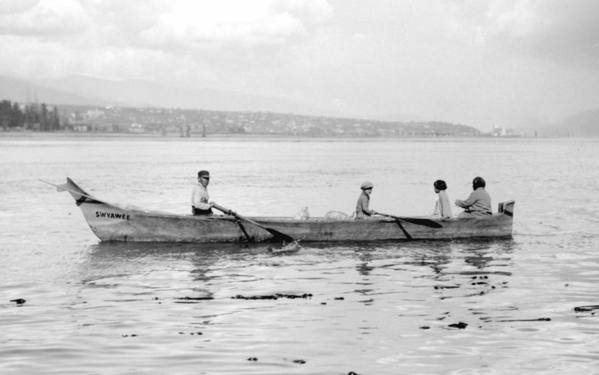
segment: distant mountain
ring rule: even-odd
[[[57,104],[113,106],[180,108],[185,109],[201,109],[221,111],[241,111],[287,113],[292,113],[301,115],[341,117],[343,115],[326,109],[314,108],[298,103],[278,98],[266,97],[202,88],[184,88],[168,86],[149,81],[135,80],[114,81],[84,76],[71,76],[60,79],[39,79],[30,82],[23,80],[0,76],[0,100],[9,100],[17,102],[37,101],[52,104]]]
[[[538,134],[539,136],[562,137],[570,136],[575,137],[599,137],[599,109],[595,109],[577,113],[563,118],[560,120],[549,121],[547,120],[543,121],[532,117],[527,118],[517,125],[517,130],[523,134]]]
[[[565,118],[559,122],[549,127],[550,130],[556,133],[556,135],[582,136],[599,137],[599,109],[595,109],[578,113],[574,115]]]
[[[22,103],[39,101],[39,103],[56,104],[89,105],[107,106],[111,102],[100,99],[67,92],[60,90],[36,85],[24,80],[17,79],[4,76],[0,76],[0,100],[9,100],[13,102],[18,102]]]
[[[336,116],[331,111],[307,106],[291,101],[278,98],[264,97],[204,88],[183,88],[164,85],[149,81],[137,80],[114,81],[84,76],[71,76],[56,80],[36,80],[35,84],[42,87],[107,102],[111,102],[115,105],[138,107],[150,106],[154,107],[215,110],[220,111],[245,111],[287,113],[293,113],[302,115],[329,116]]]

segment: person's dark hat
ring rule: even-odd
[[[210,177],[209,172],[205,170],[202,170],[198,172],[198,178],[205,177],[203,178],[207,178],[209,179]]]

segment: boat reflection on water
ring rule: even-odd
[[[544,317],[539,311],[522,311],[517,302],[517,289],[509,290],[514,266],[513,254],[520,246],[511,239],[489,240],[340,243],[304,243],[301,250],[289,253],[271,253],[267,244],[225,244],[101,243],[90,247],[80,267],[82,286],[81,295],[86,298],[88,311],[117,327],[125,318],[138,331],[150,333],[165,340],[202,333],[203,354],[227,357],[224,353],[242,353],[245,358],[256,355],[255,347],[262,346],[261,358],[300,352],[306,359],[315,360],[318,355],[304,350],[314,343],[315,338],[327,348],[334,342],[348,350],[358,343],[366,349],[382,341],[399,351],[410,341],[410,348],[435,348],[441,352],[446,349],[441,339],[450,330],[476,327],[479,336],[453,336],[452,349],[468,352],[476,339],[485,340],[486,332],[504,332],[506,323]],[[442,367],[451,353],[435,359]]]
[[[215,263],[268,253],[268,244],[241,244],[237,243],[225,244],[162,243],[111,242],[103,242],[90,246],[87,250],[88,255],[86,261],[81,264],[80,268],[84,282],[101,278],[126,275],[147,274],[167,271],[192,273],[197,280],[205,279],[204,275]]]
[[[273,244],[253,243],[217,243],[211,244],[175,243],[148,243],[102,242],[91,246],[87,249],[88,257],[84,268],[100,270],[109,270],[118,274],[123,274],[125,269],[130,269],[133,265],[150,267],[147,271],[151,271],[153,267],[165,267],[171,269],[182,262],[188,262],[195,269],[209,268],[216,263],[230,262],[252,262],[257,258],[264,259],[273,258],[279,260],[278,265],[288,263],[293,266],[294,260],[301,260],[301,264],[333,262],[343,259],[355,259],[357,263],[356,268],[360,275],[367,276],[376,268],[393,268],[400,271],[403,267],[426,267],[433,271],[430,277],[438,277],[450,273],[469,275],[489,273],[505,273],[510,271],[497,271],[498,267],[509,267],[511,263],[511,255],[516,245],[513,239],[493,239],[442,241],[382,242],[315,243],[303,244],[301,250],[289,252],[271,252]],[[382,265],[375,265],[384,260],[388,260]],[[455,270],[461,266],[464,270]]]
[[[512,239],[482,239],[480,240],[452,241],[419,241],[397,244],[361,245],[356,253],[357,261],[355,265],[360,285],[355,291],[367,299],[361,301],[368,305],[372,305],[379,299],[389,299],[382,294],[400,293],[409,295],[413,289],[418,290],[413,298],[424,300],[431,297],[440,300],[484,295],[497,288],[507,288],[509,284],[508,279],[511,275],[513,266],[512,255],[517,245]],[[397,283],[396,288],[384,288],[380,282],[381,278],[393,279]]]
[[[509,266],[512,254],[516,245],[513,239],[491,239],[444,241],[419,241],[398,243],[368,244],[359,246],[356,251],[362,264],[358,266],[358,272],[363,275],[367,275],[374,269],[366,264],[371,261],[385,259],[398,259],[402,261],[396,264],[430,267],[436,275],[447,272],[447,268],[450,263],[458,263],[462,262],[466,265],[474,266],[478,271],[471,270],[463,272],[468,273],[496,272],[484,269],[490,267],[500,267]]]
[[[174,257],[185,257],[193,255],[195,258],[208,260],[225,256],[243,254],[262,253],[268,250],[268,244],[225,243],[167,243],[139,242],[123,242],[110,241],[103,242],[90,246],[90,251],[92,256],[102,258],[108,258],[131,259],[151,257],[165,258]]]
[[[468,296],[487,292],[498,287],[506,288],[508,284],[506,278],[512,275],[512,253],[516,245],[512,239],[485,240],[343,243],[311,243],[294,252],[272,253],[268,244],[185,244],[104,242],[89,247],[86,260],[79,266],[80,278],[84,283],[96,285],[143,284],[142,288],[162,290],[179,288],[197,296],[213,296],[226,290],[246,289],[248,283],[258,286],[251,292],[273,293],[272,280],[281,288],[278,292],[294,290],[299,293],[313,292],[316,288],[336,290],[335,284],[339,282],[356,285],[350,292],[369,297],[383,293],[395,293],[402,288],[429,288],[432,295],[442,298],[453,298],[460,294]],[[324,279],[325,283],[315,287],[314,278]],[[401,285],[388,284],[389,279]]]

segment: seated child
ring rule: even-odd
[[[446,192],[447,186],[444,180],[438,180],[434,182],[434,190],[438,195],[436,199],[435,207],[432,216],[434,218],[453,218],[450,202],[448,196]]]

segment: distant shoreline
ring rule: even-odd
[[[505,137],[482,136],[470,137],[446,136],[430,137],[417,136],[387,137],[317,137],[259,134],[211,134],[204,138],[200,136],[182,137],[174,134],[165,136],[153,133],[110,133],[88,132],[6,132],[0,131],[0,140],[72,140],[93,141],[112,140],[117,141],[121,140],[126,141],[184,141],[188,142],[233,141],[274,141],[321,142],[387,142],[420,141],[442,142],[447,141],[507,141],[543,139],[580,139],[589,137]]]

